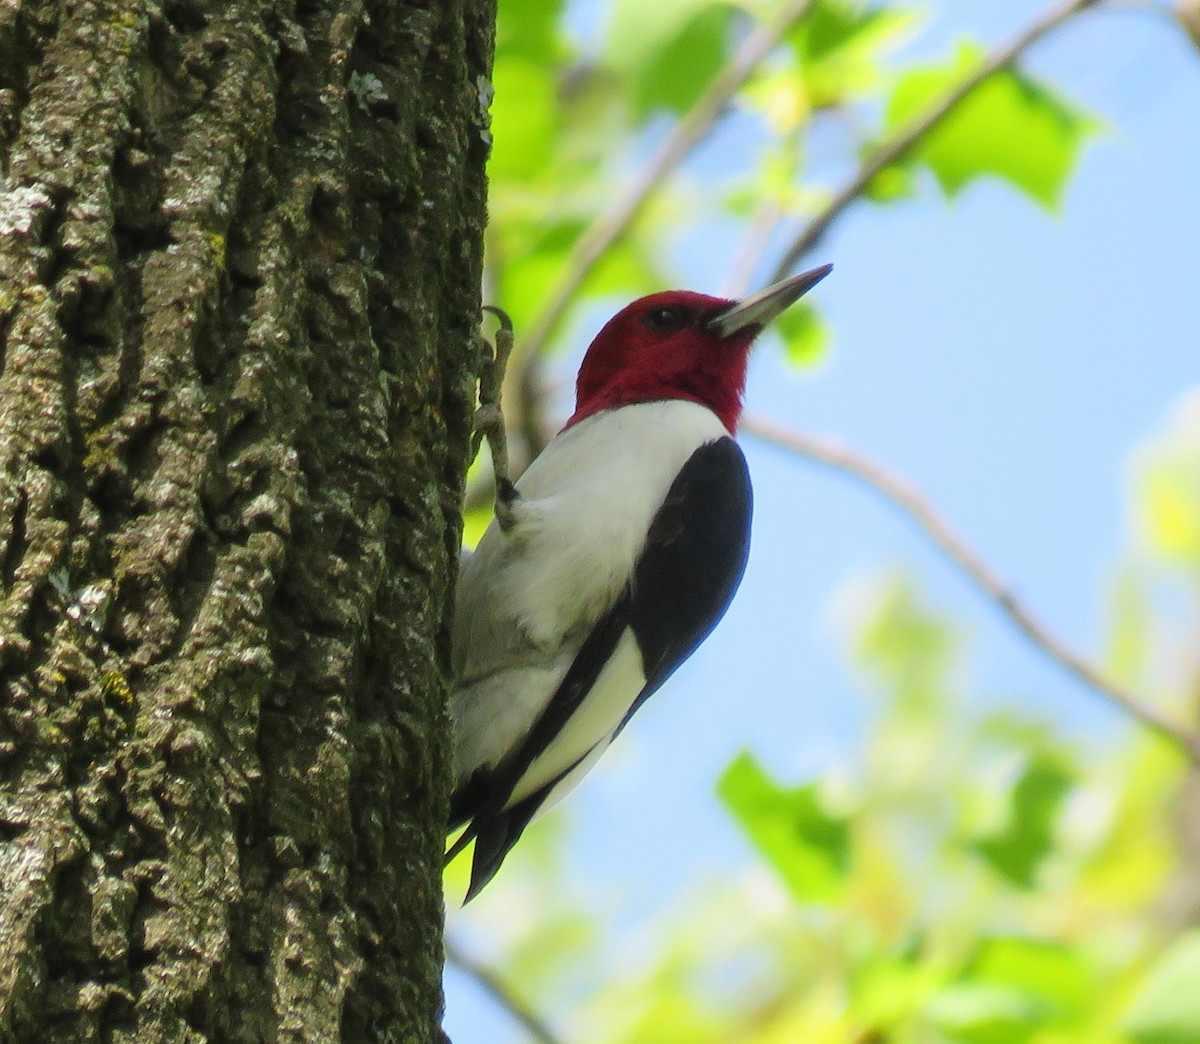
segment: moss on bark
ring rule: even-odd
[[[495,11],[467,0],[418,3],[240,0],[15,0],[0,7],[0,789],[0,1038],[24,1041],[440,1040],[441,866],[446,781],[445,640],[473,393],[487,139],[485,103]]]

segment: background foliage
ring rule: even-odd
[[[784,774],[747,749],[714,781],[717,798],[742,834],[749,865],[742,875],[704,878],[639,927],[615,933],[565,855],[571,804],[531,830],[488,893],[449,921],[461,963],[501,993],[500,1004],[535,1012],[543,1039],[607,1042],[1112,1042],[1182,1044],[1200,1040],[1200,845],[1195,775],[1179,748],[1129,723],[1091,738],[1036,710],[1036,698],[983,699],[970,624],[941,606],[909,564],[861,576],[835,600],[842,657],[866,708],[852,753],[807,774]],[[909,3],[670,0],[575,4],[502,1],[496,61],[487,297],[512,313],[520,340],[507,405],[529,456],[565,413],[580,330],[630,297],[678,283],[681,253],[733,241],[706,269],[732,294],[760,283],[810,249],[850,206],[882,218],[938,191],[953,200],[982,181],[999,181],[1055,220],[1088,142],[1115,133],[1107,115],[1090,112],[1022,64],[1026,44],[1051,29],[1065,34],[1104,4],[1070,3],[1034,20],[1016,39],[1018,60],[983,78],[990,47],[961,37],[935,59],[912,53],[930,13]],[[1178,722],[1194,721],[1200,673],[1188,639],[1200,626],[1200,398],[1186,396],[1136,456],[1129,491],[1130,537],[1105,597],[1108,626],[1096,667]],[[827,361],[834,332],[815,304],[790,314],[771,350],[801,369]],[[450,980],[451,1025],[461,1018],[463,1039],[494,1039],[469,1019],[473,988],[460,976]],[[927,127],[918,124],[964,86],[961,102]],[[463,863],[448,872],[450,902],[465,887]],[[480,494],[467,533],[487,523],[486,496]],[[663,772],[687,752],[656,751]],[[704,842],[677,856],[704,865]],[[1156,6],[1133,17],[1176,16]]]

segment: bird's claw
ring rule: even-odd
[[[499,526],[503,532],[510,532],[515,526],[517,522],[517,505],[520,500],[520,494],[513,483],[506,478],[496,478],[496,489],[495,513]]]
[[[487,438],[492,459],[496,493],[495,514],[502,531],[509,532],[517,522],[514,506],[520,496],[510,477],[505,425],[501,405],[501,396],[507,363],[513,347],[513,325],[508,314],[496,306],[484,305],[483,310],[496,316],[499,322],[493,345],[483,340],[490,350],[490,358],[485,359],[480,378],[479,391],[480,404],[476,411],[472,444],[473,452],[477,453],[483,438]]]

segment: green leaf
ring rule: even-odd
[[[1036,754],[1030,759],[1012,791],[1008,822],[1001,830],[972,844],[971,848],[979,854],[999,873],[1013,883],[1025,889],[1033,886],[1036,869],[1053,847],[1053,830],[1064,798],[1072,786],[1072,777],[1052,755]]]
[[[773,323],[773,327],[783,340],[788,361],[795,366],[812,366],[826,355],[829,343],[828,329],[814,308],[808,304],[801,302],[781,314]]]
[[[482,537],[493,517],[493,509],[490,503],[483,507],[464,514],[463,523],[462,543],[465,548],[473,549]],[[481,453],[487,451],[481,449]]]
[[[906,716],[929,717],[945,712],[948,676],[957,656],[959,642],[949,620],[938,616],[922,604],[911,580],[903,576],[887,577],[870,592],[870,603],[862,608],[854,650],[864,665],[884,688],[892,692]]]
[[[986,940],[973,962],[970,977],[973,982],[984,982],[1017,990],[1044,1003],[1048,1011],[1052,1009],[1055,1015],[1065,1017],[1087,1012],[1094,1006],[1096,983],[1091,967],[1081,953],[1057,941],[1016,937],[999,937]]]
[[[797,57],[797,71],[811,109],[833,106],[851,96],[865,93],[875,88],[882,78],[884,56],[906,40],[922,17],[921,13],[898,6],[870,7],[844,0],[817,0],[785,38]]]
[[[914,194],[913,181],[910,169],[898,164],[894,164],[884,168],[870,181],[865,191],[866,197],[876,203],[886,204],[908,198]]]
[[[641,118],[657,109],[665,108],[678,113],[684,112],[696,101],[724,64],[729,44],[729,24],[735,9],[730,5],[709,0],[615,0],[604,55],[604,62],[621,75],[633,99],[636,114]]]
[[[1001,70],[982,83],[914,149],[915,158],[929,166],[946,195],[953,196],[978,177],[995,176],[1007,181],[1047,209],[1056,208],[1083,143],[1096,124],[1040,83],[1014,70]],[[962,44],[955,59],[947,65],[917,68],[906,73],[897,84],[887,107],[887,127],[894,132],[906,126],[981,65],[984,53],[974,45]]]
[[[1197,1044],[1200,1040],[1200,930],[1193,930],[1179,938],[1150,969],[1141,988],[1135,997],[1123,1021],[1124,1031],[1138,1044]]]
[[[1200,567],[1200,482],[1195,478],[1200,472],[1200,394],[1185,398],[1168,423],[1167,430],[1138,455],[1136,501],[1139,536],[1153,554],[1166,562],[1182,566]]]
[[[1149,660],[1151,645],[1149,597],[1145,579],[1140,570],[1131,563],[1125,563],[1117,572],[1112,591],[1107,645],[1107,664],[1114,677],[1134,682],[1142,678]]]
[[[1038,998],[1020,990],[983,983],[958,983],[950,986],[939,992],[926,1008],[926,1016],[951,1039],[969,1044],[1023,1044],[1030,1039],[1030,1032],[1051,1013],[1049,1007]]]
[[[775,783],[752,755],[744,751],[727,767],[718,784],[718,795],[756,847],[798,900],[805,902],[830,901],[840,894],[850,861],[850,839],[847,819],[831,813],[825,808],[815,784],[788,789]]]
[[[498,60],[511,54],[518,54],[528,59],[550,65],[560,58],[563,47],[559,33],[559,23],[563,0],[506,0],[498,6],[496,49]]]
[[[544,169],[552,154],[556,124],[555,84],[551,69],[527,58],[513,57],[496,63],[493,76],[495,94],[491,112],[493,148],[489,162],[489,176],[494,179],[527,180]]]

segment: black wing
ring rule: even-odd
[[[476,838],[468,901],[487,883],[554,787],[580,763],[576,761],[543,787],[511,807],[505,807],[514,788],[536,758],[542,754],[582,702],[628,628],[634,632],[642,657],[645,682],[613,735],[621,731],[638,708],[665,682],[712,630],[724,614],[743,575],[749,548],[752,494],[744,457],[733,439],[726,437],[698,448],[681,469],[651,525],[646,544],[628,587],[610,610],[594,626],[562,683],[521,745],[494,768],[474,774],[451,798],[450,828],[472,821],[447,854],[447,862]]]

